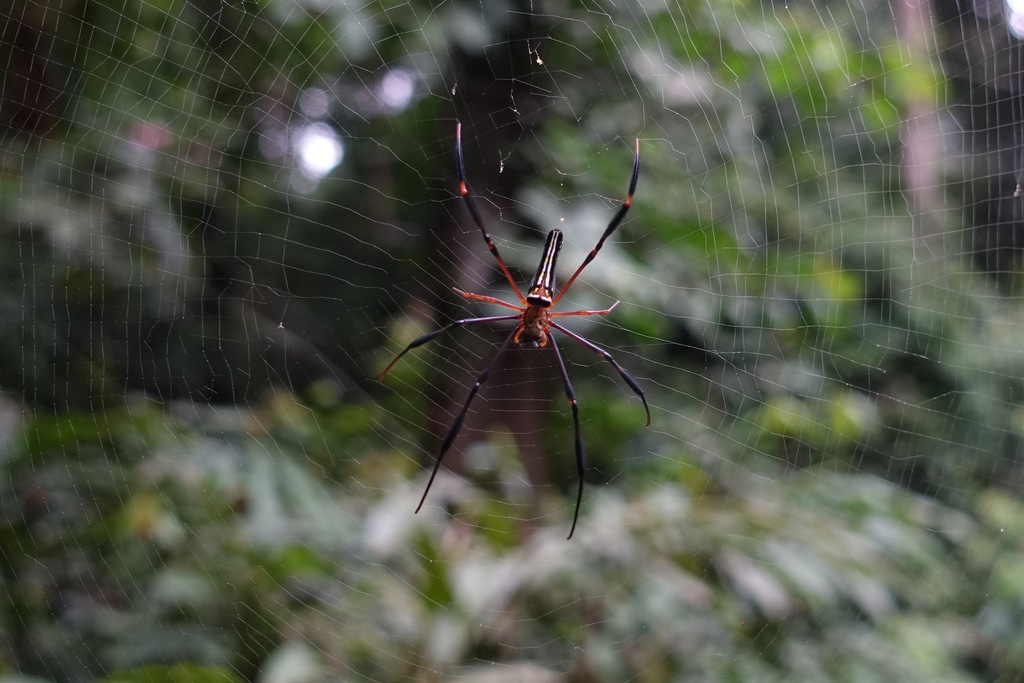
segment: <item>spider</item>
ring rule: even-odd
[[[456,124],[456,156],[460,195],[465,201],[472,220],[480,230],[487,246],[520,303],[514,304],[489,296],[453,289],[455,293],[469,300],[489,303],[514,310],[514,314],[459,319],[414,340],[391,361],[377,379],[382,381],[398,361],[409,351],[432,341],[454,328],[470,325],[503,321],[516,321],[516,325],[479,376],[444,438],[425,490],[416,509],[416,514],[422,508],[443,459],[459,433],[471,403],[489,377],[496,362],[510,346],[529,348],[551,348],[554,352],[568,401],[571,407],[575,433],[575,456],[578,482],[574,516],[568,539],[572,538],[577,522],[584,488],[585,458],[577,400],[553,330],[565,335],[608,361],[634,393],[642,400],[646,415],[646,425],[650,426],[651,416],[644,393],[635,378],[618,363],[608,351],[563,326],[554,319],[559,317],[609,315],[619,302],[603,310],[581,310],[557,312],[550,311],[566,293],[584,269],[595,257],[607,239],[619,226],[630,207],[640,171],[639,140],[636,140],[632,174],[626,198],[595,246],[557,294],[555,290],[555,267],[564,236],[560,230],[554,228],[548,233],[539,266],[525,296],[520,290],[487,231],[467,185],[461,138],[461,123]]]

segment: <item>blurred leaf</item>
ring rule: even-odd
[[[121,672],[115,673],[102,680],[106,683],[240,683],[240,679],[233,673],[223,669],[185,664],[177,664],[169,666],[152,665]]]

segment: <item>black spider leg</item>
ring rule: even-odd
[[[453,328],[471,324],[519,319],[521,314],[507,315],[471,318],[456,320],[443,327],[421,336],[413,341],[402,351],[395,357],[378,377],[378,381],[382,381],[398,361],[409,351],[432,341]]]
[[[460,431],[471,403],[483,385],[487,381],[494,366],[497,361],[509,346],[521,326],[517,325],[512,331],[477,379],[457,417],[450,427],[441,447],[425,490],[415,512],[418,513],[422,507],[440,467],[443,458],[452,445]]]
[[[610,363],[616,370],[620,376],[642,401],[646,412],[646,426],[650,425],[651,417],[648,405],[643,391],[634,377],[619,364],[612,356],[609,352],[578,334],[568,329],[553,321],[549,321],[550,325],[599,355]]]
[[[630,208],[638,181],[640,166],[639,138],[635,140],[635,153],[632,174],[626,198],[606,228],[596,245],[588,254],[582,263],[566,282],[552,302],[552,306],[557,303],[568,290],[587,265],[594,260],[604,243],[619,226]]]
[[[572,525],[566,540],[571,539],[576,527],[581,504],[584,487],[585,457],[579,417],[578,403],[562,356],[553,334],[549,332],[548,337],[555,354],[564,385],[566,396],[571,406],[575,433],[575,454],[578,482],[575,510]]]
[[[507,266],[500,255],[496,246],[486,229],[480,213],[475,204],[467,184],[461,137],[461,122],[457,122],[456,133],[456,157],[459,180],[459,191],[467,206],[472,219],[482,234],[486,244],[516,296],[524,304],[528,303],[519,289]]]

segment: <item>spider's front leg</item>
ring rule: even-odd
[[[609,362],[627,384],[641,400],[645,409],[646,417],[646,426],[650,426],[651,416],[649,408],[644,392],[635,378],[617,362],[609,352],[578,334],[552,321],[551,326],[557,329],[600,356]]]
[[[398,354],[378,376],[378,381],[382,381],[397,363],[408,351],[428,343],[439,337],[448,331],[456,327],[480,323],[510,320],[516,320],[520,318],[520,315],[504,315],[500,316],[494,316],[471,318],[456,320],[443,327],[423,335],[414,340]]]
[[[563,380],[566,396],[571,406],[575,433],[574,444],[578,481],[577,494],[573,522],[567,540],[571,539],[574,533],[578,519],[584,487],[585,461],[585,456],[580,424],[578,404],[564,361],[554,336],[549,331],[548,336],[551,346],[555,353],[559,369]]]
[[[478,377],[475,383],[455,420],[450,427],[440,449],[427,485],[422,497],[415,511],[419,512],[424,503],[445,455],[453,444],[460,431],[471,403],[489,377],[497,361],[509,346],[522,326],[518,326],[510,333],[496,353]],[[504,320],[509,317],[500,317]]]

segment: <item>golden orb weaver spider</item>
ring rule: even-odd
[[[416,514],[422,508],[443,459],[459,433],[471,403],[489,377],[496,362],[510,345],[531,348],[543,348],[549,345],[554,352],[572,413],[575,433],[575,453],[578,481],[574,518],[567,539],[571,539],[576,528],[584,487],[585,457],[576,396],[552,329],[557,330],[607,360],[642,402],[646,413],[646,425],[650,426],[651,416],[644,393],[635,378],[616,361],[609,352],[555,321],[556,317],[608,315],[619,302],[603,310],[582,310],[555,312],[549,311],[566,293],[586,266],[593,260],[607,239],[619,226],[630,207],[637,184],[640,170],[639,140],[635,142],[634,162],[627,196],[595,246],[557,294],[555,290],[555,269],[564,234],[556,228],[549,232],[538,268],[525,297],[521,292],[487,230],[467,186],[461,139],[461,123],[456,124],[456,155],[460,195],[465,201],[472,219],[481,232],[486,244],[521,305],[514,304],[489,296],[472,293],[453,288],[454,292],[467,299],[489,303],[515,310],[514,314],[468,318],[456,320],[413,341],[393,359],[378,377],[381,382],[398,361],[409,351],[434,340],[453,328],[482,323],[516,320],[516,325],[479,376],[444,438],[425,490],[416,509]]]

